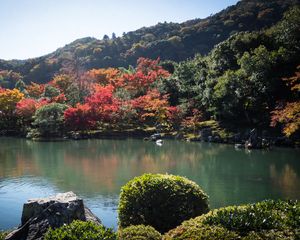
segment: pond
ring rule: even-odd
[[[231,145],[202,143],[196,142],[165,141],[161,147],[152,142],[131,139],[125,140],[90,140],[55,142],[34,142],[26,139],[8,138],[0,138],[0,229],[9,229],[20,224],[22,205],[28,199],[48,196],[61,192],[72,191],[84,199],[87,206],[101,219],[105,226],[116,228],[117,224],[117,205],[121,186],[134,177],[146,173],[167,173],[185,176],[199,184],[210,197],[210,208],[216,208],[229,205],[255,202],[265,199],[300,199],[300,149],[292,149],[276,148],[268,151],[254,150],[250,151],[242,150],[237,150]]]

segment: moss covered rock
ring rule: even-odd
[[[118,209],[119,213],[119,227],[124,228],[131,225],[137,225],[142,224],[152,226],[161,233],[165,232],[177,226],[183,221],[200,215],[208,212],[208,197],[197,184],[183,177],[165,174],[146,174],[135,178],[122,187],[120,196],[120,200]]]

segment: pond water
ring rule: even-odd
[[[235,150],[232,145],[214,144],[194,142],[165,141],[161,148],[152,142],[146,142],[139,140],[89,140],[58,142],[34,142],[26,139],[0,138],[0,229],[9,229],[20,224],[22,205],[28,199],[48,196],[61,192],[72,191],[84,199],[87,206],[101,219],[105,226],[116,228],[117,224],[117,207],[120,187],[134,177],[146,173],[167,173],[185,176],[199,184],[210,197],[210,208],[216,208],[229,205],[255,202],[265,199],[300,199],[300,149],[292,149],[276,148],[269,151],[254,150],[250,151],[242,150]]]

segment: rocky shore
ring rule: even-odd
[[[172,131],[158,130],[155,128],[145,130],[141,129],[123,130],[90,131],[80,132],[69,132],[62,137],[52,138],[54,137],[48,138],[45,137],[41,138],[31,138],[35,141],[58,141],[73,140],[96,139],[124,139],[131,138],[142,139],[148,141],[155,141],[159,139],[172,139],[177,140],[207,142],[215,143],[232,144],[237,148],[260,149],[266,149],[274,146],[281,147],[300,147],[300,141],[296,139],[291,139],[282,135],[270,134],[267,130],[247,129],[233,132],[229,134],[224,134],[212,127],[204,127],[192,133],[182,130]],[[21,134],[16,132],[1,132],[0,135],[1,136],[26,137]]]
[[[57,228],[62,226],[65,224],[69,224],[75,220],[90,221],[100,225],[101,223],[100,219],[93,214],[84,204],[83,200],[79,198],[72,192],[67,192],[65,193],[61,193],[51,197],[36,199],[32,199],[23,205],[23,208],[21,220],[21,225],[15,230],[10,233],[6,236],[5,240],[42,240],[49,228]]]

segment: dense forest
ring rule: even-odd
[[[239,3],[205,19],[197,19],[180,24],[166,23],[128,33],[119,38],[104,36],[103,40],[88,38],[78,40],[46,56],[40,58],[21,61],[16,60],[0,62],[0,115],[0,130],[11,130],[23,133],[30,137],[57,137],[71,131],[107,130],[158,127],[171,132],[196,132],[203,124],[214,128],[222,138],[230,132],[236,132],[238,128],[257,128],[266,129],[277,126],[286,136],[298,138],[300,119],[300,104],[299,100],[300,80],[300,14],[299,1],[276,0],[272,1],[239,1]]]

